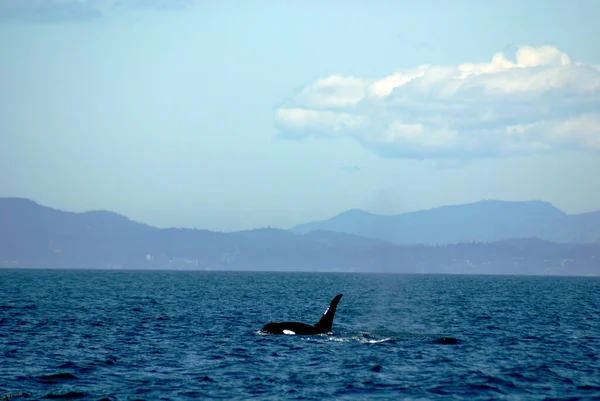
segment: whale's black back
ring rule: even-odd
[[[338,304],[343,294],[338,294],[331,302],[329,306],[319,321],[313,326],[305,323],[297,322],[280,322],[276,323],[272,322],[265,325],[261,331],[265,333],[276,334],[296,334],[300,335],[319,334],[330,332],[332,329],[332,324]]]

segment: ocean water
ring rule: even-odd
[[[113,400],[280,399],[320,400],[325,399],[462,399],[475,400],[600,399],[600,278],[552,277],[224,272],[7,270],[0,270],[0,400],[66,399]],[[331,334],[312,336],[280,336],[259,334],[260,328],[269,321],[293,320],[316,323],[336,293],[343,293]],[[457,339],[449,344],[440,338]]]

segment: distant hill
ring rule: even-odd
[[[298,225],[290,230],[296,233],[306,233],[318,230],[325,230],[352,234],[374,238],[398,244],[407,245],[419,244],[432,245],[479,241],[491,242],[517,238],[530,238],[535,237],[549,241],[565,243],[577,243],[600,242],[600,211],[576,215],[568,215],[546,202],[538,201],[516,202],[488,200],[463,205],[449,206],[409,213],[394,215],[376,215],[360,210],[350,210],[327,220]]]
[[[382,244],[388,247],[394,247],[381,241],[340,233],[319,232],[308,235],[297,235],[286,230],[266,228],[228,233],[213,232],[208,230],[169,228],[160,229],[130,220],[116,213],[105,211],[96,211],[80,213],[67,212],[40,205],[28,199],[14,198],[0,198],[0,266],[12,267],[87,268],[166,268],[207,269],[304,270],[331,270],[342,269],[349,259],[363,257],[352,254],[374,249],[371,244]]]
[[[509,240],[491,243],[467,243],[439,246],[401,246],[377,239],[325,230],[312,231],[306,234],[298,234],[285,230],[266,228],[229,233],[223,233],[192,229],[160,229],[136,222],[113,212],[99,211],[80,213],[65,212],[40,205],[30,200],[14,198],[0,198],[0,267],[13,268],[159,269],[212,270],[247,270],[432,273],[503,274],[559,274],[600,275],[600,244],[559,244],[535,238]],[[359,215],[365,212],[352,212]]]

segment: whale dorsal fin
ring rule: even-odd
[[[337,306],[343,294],[338,294],[333,299],[320,320],[314,326],[317,331],[321,333],[326,333],[331,331],[333,321]]]

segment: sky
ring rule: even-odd
[[[155,0],[0,0],[0,197],[26,197],[44,205],[68,211],[109,210],[157,227],[184,227],[228,231],[265,227],[289,228],[297,224],[325,219],[354,207],[378,214],[395,214],[486,199],[547,201],[570,214],[600,210],[600,41],[600,0],[525,0],[319,1]]]

